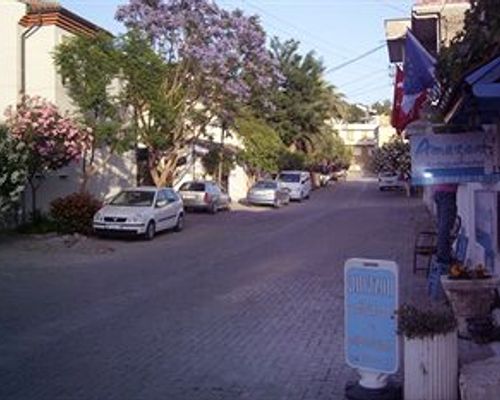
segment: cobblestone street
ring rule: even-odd
[[[402,298],[414,292],[414,281],[411,275],[412,246],[418,225],[427,219],[421,200],[407,198],[400,192],[379,192],[375,182],[367,180],[335,184],[313,193],[310,200],[278,210],[266,209],[251,213],[242,209],[216,215],[189,214],[185,232],[161,234],[153,242],[104,240],[105,245],[116,246],[116,251],[85,257],[56,256],[6,252],[0,260],[0,400],[112,399],[217,400],[322,400],[343,398],[344,384],[355,375],[343,361],[343,264],[350,256],[395,260],[401,267]]]

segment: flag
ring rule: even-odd
[[[436,60],[422,45],[409,29],[408,29],[405,41],[405,48],[403,70],[397,67],[392,121],[392,125],[400,132],[411,122],[419,118],[419,113],[427,97],[427,91],[436,85],[435,68]]]
[[[425,90],[422,92],[415,95],[405,95],[404,90],[404,78],[405,74],[401,68],[397,65],[396,70],[394,89],[393,106],[391,117],[391,124],[400,134],[409,123],[419,118],[419,111],[423,104],[427,98],[427,91]]]
[[[404,82],[404,91],[405,95],[414,95],[431,88],[436,84],[435,69],[436,60],[423,46],[412,33],[408,28],[405,42],[404,65],[404,71],[405,75]]]

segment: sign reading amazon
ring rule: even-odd
[[[500,176],[498,168],[498,147],[496,137],[492,132],[469,132],[471,133],[448,134],[415,135],[410,138],[412,169],[412,185],[428,185],[446,183],[477,182],[485,182],[498,180]]]

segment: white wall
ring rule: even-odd
[[[26,40],[26,93],[31,96],[40,96],[57,105],[56,86],[57,75],[52,55],[52,53],[57,43],[57,27],[51,25],[42,27]]]
[[[0,13],[1,17],[0,30],[0,64],[1,68],[0,79],[0,121],[4,120],[4,111],[10,105],[15,105],[19,98],[19,94],[21,86],[21,35],[24,29],[19,24],[20,20],[26,12],[26,6],[16,0],[0,0]]]

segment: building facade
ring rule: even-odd
[[[0,13],[2,20],[0,27],[0,63],[2,70],[0,77],[0,123],[3,118],[3,113],[5,109],[18,103],[24,94],[43,97],[57,106],[61,112],[77,113],[78,111],[72,103],[57,72],[53,57],[55,47],[71,36],[85,34],[94,34],[102,29],[57,4],[37,1],[1,0],[0,5]],[[119,155],[108,155],[106,149],[102,149],[97,152],[96,163],[98,171],[89,181],[88,190],[100,199],[106,199],[122,188],[135,185],[137,172],[135,149]],[[75,163],[57,171],[49,172],[45,177],[39,177],[42,181],[37,194],[39,209],[45,212],[49,209],[50,203],[53,199],[78,191],[81,180],[81,164]],[[31,203],[27,190],[25,202],[28,207]]]
[[[444,125],[437,126],[425,120],[419,120],[409,125],[406,130],[406,134],[421,134],[438,135],[444,131],[461,133],[482,131],[491,133],[495,139],[493,153],[485,157],[485,170],[490,169],[498,173],[470,183],[466,178],[458,184],[457,199],[457,209],[462,221],[461,233],[467,240],[466,260],[473,266],[483,264],[491,271],[498,272],[500,268],[500,158],[500,88],[500,54],[490,54],[493,61],[471,71],[456,88],[443,88],[453,95],[442,100],[440,113],[444,115]],[[465,13],[470,7],[470,1],[448,0],[420,0],[415,3],[410,18],[385,21],[387,43],[391,62],[403,62],[404,31],[410,26],[415,35],[431,54],[437,55],[442,47],[450,44],[451,40],[462,30]],[[424,200],[431,211],[435,213],[432,186],[424,186]]]

